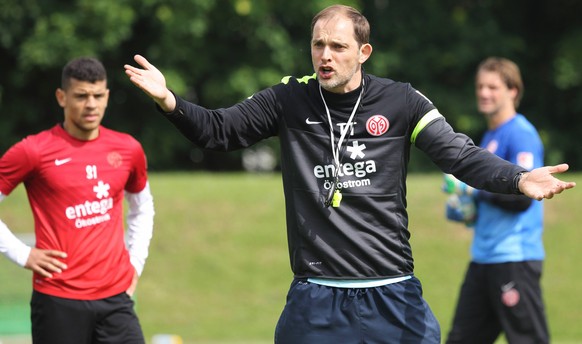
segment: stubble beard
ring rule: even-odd
[[[322,80],[318,78],[318,80],[322,88],[330,92],[334,92],[334,90],[342,89],[352,80],[354,76],[357,72],[359,67],[355,67],[348,75],[341,75],[337,74],[333,76],[329,79]]]
[[[333,79],[325,79],[323,80],[319,79],[319,84],[320,82],[321,87],[327,91],[332,92],[336,89],[344,86],[347,84],[347,80],[336,78],[337,79],[331,78]]]

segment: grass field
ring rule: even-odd
[[[284,303],[287,290],[292,278],[288,260],[284,214],[284,204],[280,175],[189,173],[151,173],[151,185],[156,205],[155,233],[151,244],[150,255],[137,291],[137,308],[147,339],[160,332],[180,335],[186,344],[255,344],[272,343],[274,328]],[[462,226],[446,222],[443,213],[444,195],[440,192],[441,174],[412,175],[408,178],[410,227],[417,275],[423,283],[425,296],[442,326],[443,336],[448,331],[458,291],[469,257],[470,232]],[[582,343],[582,300],[576,292],[582,284],[580,268],[582,233],[577,224],[582,223],[582,174],[572,174],[562,176],[578,183],[578,187],[546,202],[545,239],[547,254],[543,284],[553,343]],[[22,322],[26,331],[31,280],[29,271],[20,268],[2,258],[0,262],[0,334],[10,332],[7,328],[17,329]],[[28,203],[21,187],[0,204],[0,218],[16,232],[31,232],[32,224]]]

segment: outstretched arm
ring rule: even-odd
[[[144,69],[137,68],[127,64],[124,66],[126,75],[129,77],[130,81],[155,101],[162,110],[166,112],[170,112],[174,110],[176,106],[176,101],[175,97],[172,93],[166,86],[165,76],[153,65],[148,62],[142,55],[135,55],[134,60]]]
[[[558,194],[567,189],[570,189],[576,186],[576,182],[565,182],[558,179],[553,176],[554,173],[562,173],[568,170],[569,166],[566,164],[559,164],[561,165],[547,166],[535,169],[529,172],[525,172],[519,181],[518,186],[519,190],[528,197],[538,200],[542,200],[544,198],[551,199],[554,195]]]

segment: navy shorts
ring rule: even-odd
[[[407,280],[378,287],[356,289],[352,288],[341,288],[324,286],[297,279],[292,282],[284,309],[278,322],[275,333],[275,344],[386,344],[390,343],[407,344],[440,344],[440,327],[435,317],[422,296],[422,288],[419,280],[413,277]]]
[[[141,327],[134,311],[134,302],[125,292],[105,299],[87,301],[62,298],[48,295],[33,291],[31,302],[31,318],[33,343],[44,344],[50,343],[69,344],[104,344],[108,343],[141,344],[145,343]]]

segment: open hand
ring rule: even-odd
[[[141,89],[159,105],[164,112],[169,112],[173,111],[176,105],[176,101],[174,95],[167,89],[164,75],[153,65],[148,62],[142,55],[135,55],[134,59],[143,69],[138,68],[127,64],[124,66],[126,75],[127,75],[132,83]]]
[[[518,186],[521,192],[527,196],[536,200],[549,199],[567,189],[570,189],[576,186],[576,182],[565,182],[554,177],[553,174],[558,173],[562,173],[568,170],[569,166],[566,164],[559,164],[561,165],[549,166],[538,168],[524,174],[520,180]]]

